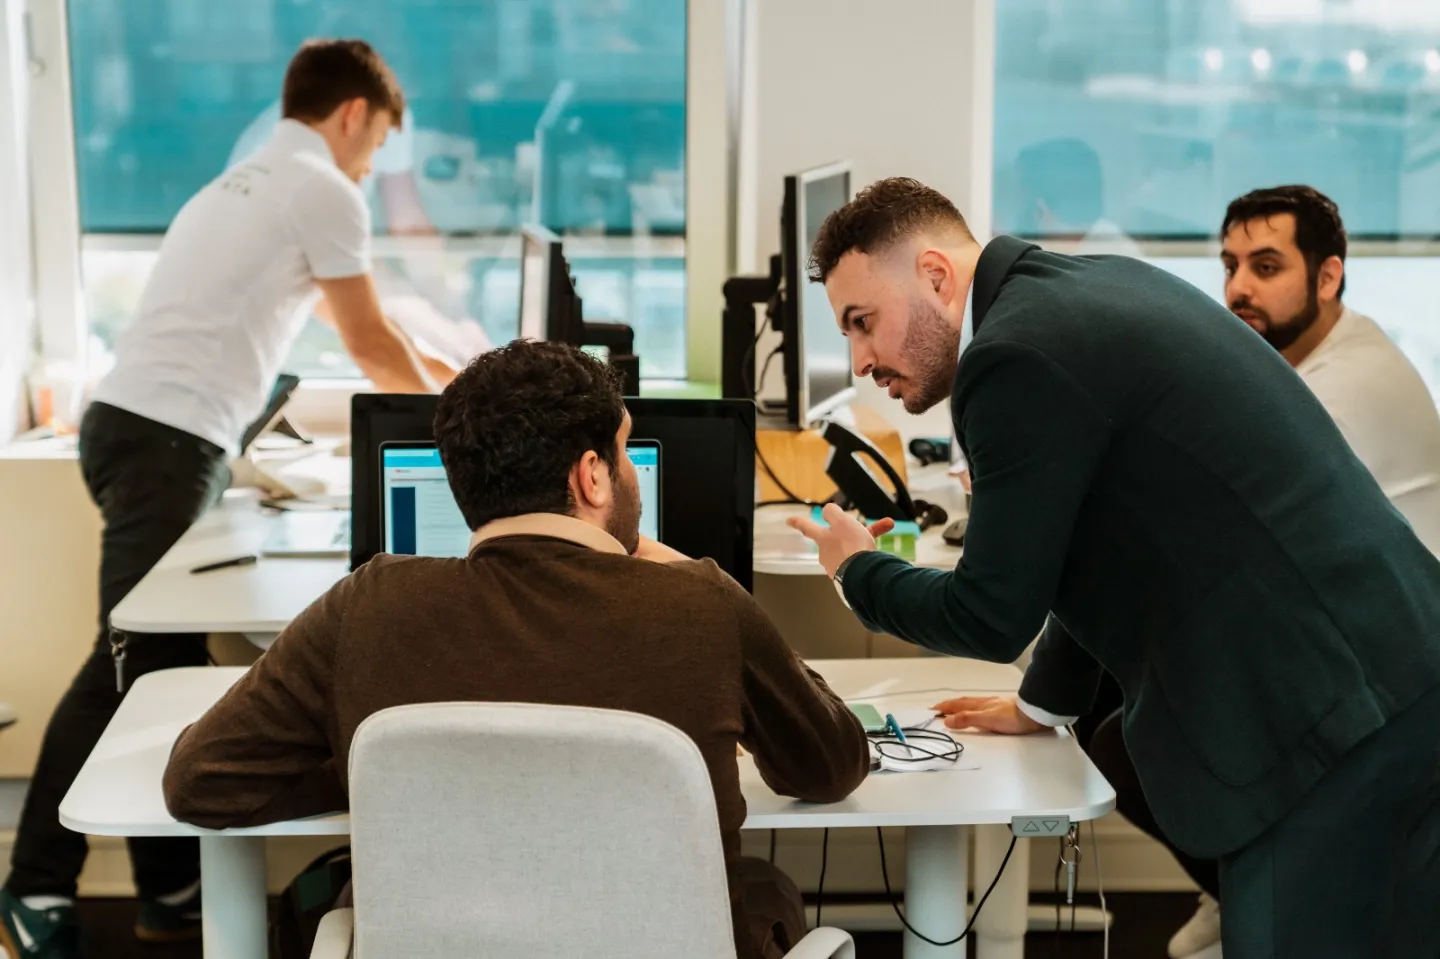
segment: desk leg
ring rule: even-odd
[[[201,836],[203,954],[206,959],[266,959],[268,950],[265,847],[263,837],[228,837],[221,835]]]
[[[1028,927],[1029,841],[1018,841],[1004,873],[976,921],[974,933],[976,959],[1024,959],[1024,938]],[[981,897],[998,872],[1012,838],[1009,826],[979,826],[974,830],[975,897]]]
[[[907,865],[906,869],[905,910],[909,924],[930,939],[943,942],[953,939],[964,931],[966,918],[969,827],[963,826],[929,826],[906,828]],[[947,947],[937,947],[923,941],[907,931],[904,940],[904,959],[965,959],[966,947],[963,942]]]

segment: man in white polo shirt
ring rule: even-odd
[[[286,70],[282,119],[268,144],[198,192],[171,223],[133,322],[119,341],[115,368],[99,385],[80,428],[80,468],[104,521],[100,577],[100,637],[50,722],[17,834],[10,875],[0,896],[0,945],[12,958],[65,959],[79,954],[72,899],[87,850],[85,839],[60,827],[57,807],[118,706],[124,688],[145,672],[207,663],[204,635],[126,636],[120,670],[108,626],[109,613],[228,485],[227,459],[236,453],[245,428],[262,410],[280,365],[306,320],[319,288],[347,350],[364,373],[383,391],[428,392],[436,388],[405,339],[381,311],[370,276],[370,216],[359,182],[370,172],[371,157],[404,115],[404,95],[388,66],[372,48],[359,40],[325,40],[304,44]],[[134,839],[128,843],[142,907],[135,934],[145,941],[165,941],[199,935],[199,847],[193,839]]]
[[[1337,206],[1328,197],[1307,186],[1284,186],[1254,191],[1230,203],[1221,230],[1226,303],[1289,362],[1333,417],[1354,452],[1425,545],[1440,555],[1440,412],[1422,378],[1400,349],[1373,320],[1344,306],[1346,235]],[[969,697],[938,704],[949,725],[1007,733],[1030,733],[1074,722],[1090,708],[1101,671],[1072,643],[1073,649],[1037,654],[1028,669],[1018,697]],[[1123,740],[1120,710],[1103,720],[1084,744],[1087,752],[1117,791],[1117,808],[1135,825],[1166,845],[1203,892],[1198,913],[1173,937],[1168,950],[1174,959],[1221,959],[1218,868],[1215,861],[1190,856],[1170,843],[1151,813]]]

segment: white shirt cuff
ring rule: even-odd
[[[1063,716],[1054,714],[1028,703],[1017,696],[1016,702],[1018,709],[1033,721],[1048,727],[1057,727],[1070,725],[1078,720],[1079,716]]]

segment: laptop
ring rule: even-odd
[[[471,532],[452,494],[436,445],[427,441],[401,442],[382,442],[379,452],[383,552],[392,554],[440,557],[462,557],[468,554]],[[263,556],[300,558],[348,556],[350,551],[351,517],[349,513],[288,511],[279,517],[261,551]],[[655,540],[661,541],[661,449],[658,440],[634,440],[627,443],[627,454],[636,468],[641,502],[641,534]]]

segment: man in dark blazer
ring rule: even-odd
[[[950,397],[954,427],[973,475],[973,501],[963,559],[953,572],[921,569],[876,549],[870,530],[831,506],[824,526],[792,520],[819,548],[819,559],[865,625],[950,655],[1012,662],[1044,626],[1035,654],[1094,684],[1107,669],[1125,691],[1125,739],[1160,826],[1183,850],[1221,859],[1225,957],[1433,955],[1440,933],[1440,637],[1440,564],[1396,512],[1308,387],[1252,329],[1187,282],[1127,257],[1064,257],[1004,236],[981,248],[950,201],[911,179],[876,182],[826,221],[813,248],[812,277],[824,283],[859,376],[870,376],[916,414]]]

